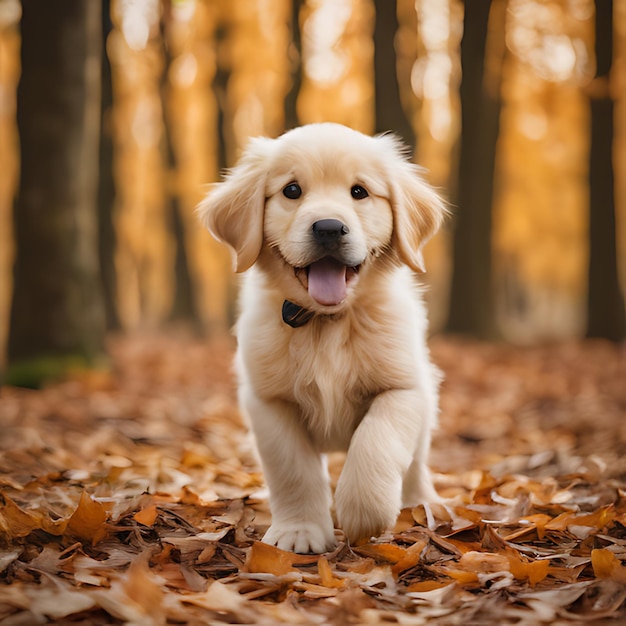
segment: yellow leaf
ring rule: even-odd
[[[520,519],[527,521],[530,525],[536,529],[538,539],[543,540],[545,533],[546,526],[551,520],[550,516],[542,513],[528,516]]]
[[[515,554],[508,555],[510,573],[518,580],[526,580],[533,586],[545,579],[548,573],[549,567],[549,560],[526,561]]]
[[[372,557],[377,560],[382,560],[395,564],[405,557],[407,550],[394,544],[367,544],[354,548],[354,551],[362,555]]]
[[[400,533],[405,531],[414,526],[415,522],[413,518],[412,511],[409,507],[401,510],[400,514],[397,519],[395,525],[393,529],[394,533]]]
[[[471,571],[467,571],[452,569],[446,569],[442,568],[440,571],[460,584],[468,584],[478,582],[478,576],[476,572]]]
[[[94,544],[104,537],[106,533],[105,523],[106,521],[106,513],[102,504],[93,500],[86,492],[82,492],[78,506],[70,518],[68,526],[69,531],[80,538],[89,540]]]
[[[616,516],[615,510],[613,505],[608,505],[597,510],[592,513],[576,516],[571,520],[571,524],[581,526],[586,526],[593,527],[600,530],[606,526],[614,520]]]
[[[591,551],[591,561],[595,577],[598,578],[605,579],[612,578],[616,572],[622,568],[620,560],[616,557],[614,553],[607,549],[595,549]]]
[[[134,520],[140,524],[151,527],[153,526],[158,516],[157,506],[153,504],[148,506],[135,514],[133,517]]]
[[[569,525],[573,523],[572,519],[575,515],[571,512],[564,512],[551,520],[550,522],[546,523],[544,528],[547,530],[557,531],[561,531],[565,530]]]
[[[392,572],[394,576],[397,576],[403,572],[415,567],[419,563],[421,554],[427,543],[425,540],[420,540],[415,543],[406,549],[404,556],[392,567]]]
[[[260,542],[256,542],[251,546],[245,566],[246,571],[252,573],[268,573],[280,576],[295,571],[292,564],[295,555],[290,552],[284,551],[276,547]]]
[[[341,579],[334,576],[330,565],[327,559],[323,556],[321,556],[318,561],[318,572],[320,577],[321,583],[324,587],[337,589],[345,587],[346,583],[345,579]]]

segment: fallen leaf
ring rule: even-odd
[[[0,551],[0,574],[6,570],[20,555],[22,551],[21,552],[21,549],[5,551]]]
[[[491,573],[495,572],[508,571],[509,567],[509,560],[506,555],[500,554],[471,551],[462,555],[458,562],[458,568],[469,572],[482,573]]]
[[[137,522],[145,526],[149,527],[153,526],[158,516],[158,510],[156,504],[152,504],[144,508],[133,515],[133,519]]]
[[[284,551],[276,547],[260,542],[254,542],[249,551],[245,566],[245,571],[252,573],[269,573],[278,576],[291,572],[296,571],[293,565],[295,555],[290,552]]]
[[[439,589],[449,586],[452,582],[445,580],[427,580],[413,583],[406,588],[406,591],[410,593],[414,592],[419,593],[428,592]]]
[[[626,568],[611,550],[607,549],[595,549],[591,551],[591,562],[595,577],[601,579],[607,579],[611,578],[626,581]]]
[[[321,556],[317,563],[319,576],[323,587],[337,589],[342,588],[346,586],[346,581],[347,580],[335,577],[328,561],[324,556]]]
[[[90,541],[95,544],[106,535],[106,530],[105,525],[107,517],[103,505],[91,498],[87,493],[83,491],[77,508],[69,519],[68,531],[79,537]]]
[[[23,510],[6,494],[0,493],[0,532],[9,538],[24,537],[30,534],[32,531],[40,526],[40,519],[36,516]]]
[[[550,564],[548,560],[540,560],[528,561],[513,553],[508,553],[509,569],[515,578],[519,580],[528,580],[532,587],[545,579],[549,571]]]
[[[30,588],[27,592],[30,598],[29,610],[36,616],[44,616],[51,619],[61,619],[90,609],[96,606],[96,601],[92,596],[80,590],[75,589],[60,580],[56,580],[54,584],[49,583],[36,589]]]
[[[396,576],[400,575],[401,573],[414,567],[420,562],[421,554],[428,542],[424,540],[418,540],[406,549],[403,555],[392,567],[392,573]]]
[[[213,581],[206,591],[202,593],[191,594],[184,596],[180,601],[191,604],[213,610],[211,611],[237,613],[245,603],[245,600],[239,593],[229,586],[218,581]]]
[[[626,363],[622,350],[586,343],[523,349],[435,340],[434,356],[447,376],[442,391],[441,424],[431,453],[434,477],[445,504],[403,510],[393,531],[355,548],[340,543],[334,552],[323,555],[298,555],[256,542],[271,522],[267,490],[261,491],[259,468],[236,407],[235,393],[227,374],[233,351],[216,352],[210,344],[193,345],[161,337],[140,344],[127,337],[115,341],[112,383],[95,391],[89,383],[72,381],[33,392],[1,387],[0,492],[7,498],[0,505],[0,622],[8,624],[74,623],[83,624],[123,623],[133,626],[176,624],[326,624],[395,622],[407,626],[429,623],[520,624],[622,622],[626,619],[626,538],[626,488],[622,450]],[[58,618],[30,611],[32,600],[45,588],[39,610],[55,597],[69,601],[55,610],[59,613],[90,607]],[[344,459],[337,455],[330,474],[335,484]],[[477,434],[470,443],[457,434]]]
[[[406,556],[406,549],[394,544],[377,544],[369,543],[354,548],[355,552],[364,556],[372,557],[378,561],[382,561],[395,564],[401,560]]]

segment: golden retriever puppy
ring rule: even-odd
[[[215,185],[199,208],[200,217],[214,236],[232,249],[236,272],[246,272],[240,296],[240,315],[236,328],[240,404],[253,429],[269,491],[272,523],[263,540],[288,551],[321,553],[336,544],[331,509],[332,497],[323,453],[337,450],[348,451],[335,493],[336,518],[350,541],[377,535],[394,524],[401,507],[437,499],[427,465],[431,432],[437,421],[439,372],[431,365],[425,339],[427,320],[414,272],[423,272],[421,247],[437,230],[445,214],[444,203],[408,160],[398,140],[390,135],[370,137],[338,124],[326,123],[299,127],[276,139],[254,138],[224,181]]]

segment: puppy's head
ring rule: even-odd
[[[264,269],[278,276],[286,297],[314,309],[335,310],[347,299],[363,272],[381,256],[391,257],[419,272],[423,271],[422,246],[438,229],[445,214],[444,204],[437,194],[421,177],[418,168],[409,161],[399,141],[390,135],[370,137],[337,124],[310,124],[288,132],[277,139],[255,139],[250,142],[240,160],[222,183],[217,183],[199,207],[200,217],[215,237],[229,246],[233,252],[235,271],[244,272],[258,260]]]

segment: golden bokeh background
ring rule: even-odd
[[[123,329],[159,328],[168,318],[174,305],[176,241],[169,218],[169,202],[178,201],[187,260],[198,317],[205,328],[224,331],[232,320],[233,283],[228,256],[198,225],[193,211],[208,183],[219,179],[221,167],[231,165],[249,136],[277,136],[289,125],[286,102],[294,98],[298,122],[337,121],[367,133],[375,131],[373,47],[374,0],[171,0],[111,0],[112,30],[105,43],[113,78],[113,103],[104,120],[113,140],[115,196],[112,212],[116,235],[117,307]],[[590,0],[494,0],[487,49],[486,88],[496,59],[502,59],[502,105],[495,174],[492,239],[498,318],[504,337],[518,342],[575,337],[584,332],[588,250],[588,164],[590,124],[589,97],[594,87],[594,1]],[[395,44],[401,101],[416,135],[416,161],[428,169],[431,182],[445,190],[455,186],[460,130],[460,44],[463,26],[463,3],[457,0],[398,0]],[[0,0],[0,355],[7,338],[13,252],[11,217],[17,186],[19,159],[15,104],[19,73],[19,1]],[[616,106],[614,149],[620,281],[626,288],[626,2],[615,2],[615,48],[611,87]],[[446,230],[427,246],[429,303],[434,330],[441,328],[446,316],[451,267],[449,234]],[[299,6],[300,47],[293,43],[291,27],[294,5]],[[525,296],[523,314],[508,303],[511,292]],[[293,87],[294,67],[302,60],[301,83]],[[173,155],[163,148],[166,134]]]

